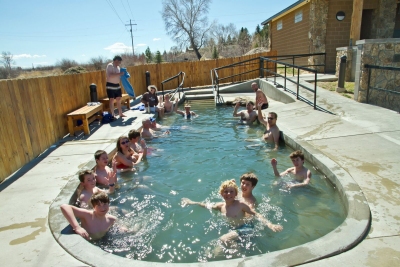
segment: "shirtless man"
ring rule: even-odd
[[[256,93],[256,102],[255,102],[258,107],[258,105],[261,101],[263,104],[261,107],[262,111],[264,109],[267,109],[269,105],[268,102],[268,100],[266,96],[262,91],[263,90],[259,89],[258,84],[254,82],[251,85],[252,90]]]
[[[278,150],[279,142],[279,138],[280,132],[278,127],[276,124],[277,118],[277,114],[274,112],[269,112],[268,115],[267,120],[264,119],[261,109],[264,103],[262,102],[261,102],[257,105],[258,109],[258,118],[260,122],[266,126],[266,131],[264,132],[263,139],[268,143],[273,143],[275,144],[274,151]]]
[[[254,102],[252,101],[248,101],[248,103],[246,105],[246,110],[241,110],[243,111],[237,112],[237,111],[240,105],[240,102],[238,101],[235,106],[233,113],[234,118],[235,117],[239,117],[240,115],[241,121],[241,122],[249,125],[253,123],[257,118],[257,113],[258,112],[254,111]]]

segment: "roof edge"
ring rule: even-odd
[[[272,16],[266,20],[261,23],[261,25],[264,25],[268,23],[274,19],[285,13],[294,8],[300,5],[300,4],[304,5],[306,3],[310,2],[310,0],[300,0],[296,2],[283,10],[276,14]]]

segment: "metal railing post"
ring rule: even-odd
[[[326,53],[324,53],[324,74],[326,74]]]
[[[262,78],[264,77],[264,60],[261,56],[260,58],[259,65],[259,77]]]
[[[292,72],[293,72],[292,76],[294,76],[294,68],[295,58],[293,54],[292,63],[293,66],[292,67]]]
[[[286,73],[287,69],[287,65],[285,63],[284,67],[285,66],[284,81],[284,91],[286,91],[286,80],[287,74]]]
[[[369,101],[369,94],[370,84],[371,72],[371,68],[368,68],[368,78],[367,91],[366,102],[368,105]]]
[[[316,110],[316,104],[317,88],[317,71],[315,71],[314,86],[314,110]]]
[[[297,78],[297,94],[296,97],[298,101],[299,99],[299,78],[300,70],[301,69],[297,68],[298,69]]]

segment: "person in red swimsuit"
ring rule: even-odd
[[[116,146],[117,147],[117,151],[115,155],[114,156],[114,160],[116,161],[116,165],[117,169],[121,169],[123,171],[135,170],[133,167],[139,163],[142,159],[143,155],[143,153],[137,153],[130,147],[130,143],[128,137],[126,136],[122,136],[118,138]]]

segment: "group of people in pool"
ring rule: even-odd
[[[76,233],[87,239],[96,239],[102,237],[116,221],[116,217],[108,214],[110,201],[107,193],[113,193],[117,185],[117,171],[134,171],[137,164],[148,155],[148,148],[145,139],[154,137],[152,128],[158,129],[159,125],[153,119],[143,119],[141,131],[131,130],[128,135],[119,137],[116,144],[117,150],[112,160],[111,168],[108,166],[109,160],[107,153],[99,149],[94,155],[96,163],[94,170],[84,170],[79,173],[80,189],[78,196],[78,206],[63,204],[60,209]],[[182,205],[196,205],[217,210],[224,214],[232,226],[232,230],[220,237],[221,241],[226,244],[233,242],[241,236],[249,234],[253,226],[252,221],[253,216],[274,232],[282,231],[283,227],[278,224],[274,224],[255,211],[257,201],[252,192],[258,182],[257,176],[253,173],[245,173],[240,178],[240,193],[234,179],[222,182],[219,192],[224,201],[214,204],[209,207],[203,202],[196,202],[186,198],[182,198]],[[281,173],[277,170],[277,160],[273,158],[271,162],[275,176],[280,177],[290,173],[297,182],[287,186],[291,188],[308,185],[311,178],[311,172],[303,166],[305,157],[301,151],[295,151],[289,155],[294,166]],[[276,132],[279,138],[279,129],[276,125],[277,114],[269,111],[267,121],[262,114],[262,109],[268,107],[268,99],[255,83],[251,86],[256,93],[256,102],[258,110],[258,118],[267,128],[263,136],[266,141],[273,140],[277,149]],[[254,105],[250,100],[245,111],[237,112],[238,105],[235,106],[234,116],[240,116],[242,121],[250,123],[254,122]],[[163,108],[169,112],[178,106],[170,105],[169,96],[166,96]],[[96,182],[101,185],[108,186],[108,190],[102,190],[96,186]],[[185,111],[181,113],[197,115],[185,107]],[[123,231],[127,231],[127,228],[119,227]],[[80,225],[76,218],[82,220]]]

